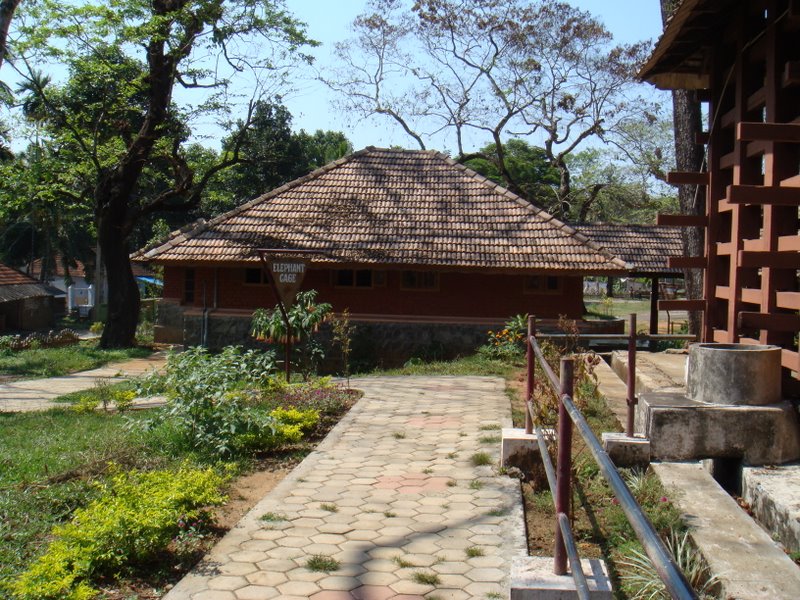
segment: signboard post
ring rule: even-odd
[[[285,344],[285,373],[287,384],[290,380],[291,370],[290,361],[292,345],[292,331],[288,315],[288,311],[294,303],[296,295],[305,276],[307,264],[304,260],[295,258],[287,258],[283,259],[276,256],[266,256],[271,252],[268,250],[258,250],[262,267],[276,295],[278,302],[278,306],[284,321],[286,335]]]

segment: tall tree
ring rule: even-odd
[[[238,145],[201,173],[193,171],[185,152],[191,119],[213,116],[224,117],[234,98],[230,84],[236,79],[254,83],[254,99],[275,90],[299,60],[310,61],[300,50],[310,43],[303,26],[287,13],[282,0],[217,0],[118,0],[110,10],[104,3],[58,1],[28,4],[24,27],[20,27],[18,46],[14,48],[15,64],[37,66],[37,61],[59,60],[86,74],[86,95],[78,106],[70,97],[53,98],[42,89],[42,100],[52,112],[59,136],[78,148],[95,175],[92,194],[99,246],[106,269],[108,288],[108,319],[100,343],[104,348],[132,345],[138,317],[139,293],[130,266],[128,241],[138,222],[148,215],[162,211],[188,211],[197,206],[209,181],[219,172],[238,162]],[[142,196],[142,176],[157,161],[169,166],[170,183],[153,196]],[[253,102],[244,117],[242,131],[249,127]],[[202,94],[193,100],[184,100],[190,92]],[[183,88],[179,105],[175,88]]]
[[[21,1],[22,0],[0,0],[0,67],[1,67],[8,53],[7,44],[8,33],[10,28],[11,22],[15,12]]]
[[[74,168],[74,155],[55,144],[36,142],[10,160],[0,164],[0,260],[13,266],[31,265],[38,258],[41,262],[40,279],[48,280],[56,268],[55,258],[60,257],[62,266],[74,265],[76,260],[88,263],[94,235],[89,181],[80,179],[80,171]]]
[[[704,158],[703,147],[697,143],[697,135],[702,132],[702,118],[700,101],[695,90],[672,90],[674,128],[675,154],[677,170],[682,171],[698,172],[702,169]],[[682,214],[697,215],[705,214],[705,195],[699,186],[685,186],[680,186],[678,195],[680,210]],[[704,229],[691,227],[683,229],[683,242],[685,256],[702,256],[704,252]],[[699,299],[703,297],[703,271],[698,269],[685,269],[684,274],[687,297],[691,299]],[[677,4],[676,0],[660,0],[662,19],[665,27]],[[689,315],[689,331],[696,334],[702,332],[702,313],[693,310]]]
[[[619,160],[615,153],[606,148],[588,148],[572,155],[569,160],[570,169],[574,176],[570,221],[582,223],[593,222],[655,224],[658,213],[674,211],[678,205],[670,187],[656,181],[650,176],[644,173],[638,165]]]
[[[559,172],[549,162],[544,149],[531,145],[525,140],[514,138],[505,142],[503,150],[506,168],[524,197],[539,207],[549,210],[558,209],[558,199],[555,189],[559,186],[560,177]],[[477,155],[465,160],[464,164],[484,176],[499,184],[504,184],[505,182],[498,166],[498,152],[496,144],[492,143],[482,148]]]
[[[294,133],[291,128],[292,116],[284,106],[277,102],[260,101],[255,106],[250,124],[244,135],[236,134],[223,141],[223,151],[230,152],[238,143],[240,162],[229,170],[225,176],[225,187],[232,195],[232,202],[239,204],[280,186],[352,151],[352,146],[342,133],[329,131],[317,131],[313,136],[304,132]]]
[[[422,148],[432,135],[447,135],[461,161],[477,156],[493,161],[506,186],[520,194],[525,194],[506,163],[505,140],[511,136],[539,139],[549,164],[559,172],[557,215],[568,214],[571,182],[567,157],[590,138],[605,140],[614,134],[621,120],[642,106],[629,97],[635,69],[646,52],[646,44],[614,45],[608,31],[594,17],[563,2],[510,0],[419,0],[410,13],[403,0],[371,0],[368,11],[354,21],[355,38],[336,47],[341,67],[324,81],[339,93],[343,109],[363,117],[380,116],[393,120]],[[474,141],[495,144],[494,156],[468,152],[467,147]]]

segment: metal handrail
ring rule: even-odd
[[[631,336],[627,334],[595,333],[588,332],[584,333],[569,334],[549,333],[540,333],[536,336],[541,339],[566,339],[570,338],[575,339],[608,340],[628,340]],[[637,334],[635,339],[643,341],[681,341],[696,340],[697,336],[694,334]]]
[[[564,543],[571,568],[574,583],[575,581],[577,595],[580,600],[590,600],[590,594],[589,587],[584,573],[583,573],[579,555],[570,526],[569,519],[565,513],[559,512],[557,515],[557,519],[563,538]]]
[[[563,397],[562,402],[599,467],[601,472],[610,485],[637,537],[641,543],[672,598],[678,600],[696,600],[697,596],[683,573],[675,562],[671,554],[623,480],[610,458],[603,448],[578,408],[570,397]]]
[[[586,583],[566,513],[566,498],[571,496],[570,480],[571,462],[571,433],[573,422],[616,496],[625,515],[672,598],[679,600],[697,600],[697,596],[685,576],[678,567],[669,551],[644,513],[590,427],[572,399],[572,359],[562,359],[562,378],[558,378],[548,364],[534,334],[535,322],[530,317],[528,327],[528,397],[525,402],[526,409],[526,430],[532,432],[534,419],[532,398],[535,364],[538,359],[559,399],[559,452],[558,477],[554,470],[541,428],[536,424],[537,440],[551,492],[555,499],[558,525],[556,545],[555,573],[565,574],[565,554],[569,561],[579,597],[584,598],[581,589]],[[627,336],[635,353],[635,334]],[[631,315],[631,325],[635,333],[635,316]],[[629,428],[633,421],[629,412]],[[585,589],[588,598],[588,584]],[[629,397],[631,388],[629,381]]]

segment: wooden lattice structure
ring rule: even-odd
[[[697,143],[707,144],[707,168],[701,173],[670,173],[671,183],[697,186],[706,197],[706,216],[663,216],[659,223],[706,228],[705,256],[673,259],[670,266],[705,269],[703,301],[686,301],[685,308],[704,310],[703,341],[773,344],[783,346],[782,365],[791,372],[800,372],[797,336],[800,329],[800,289],[797,282],[800,265],[800,242],[798,212],[800,205],[800,0],[727,1],[717,0],[684,0],[674,14],[648,63],[641,72],[643,78],[664,89],[696,89],[707,103],[708,130]]]

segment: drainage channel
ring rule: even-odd
[[[650,465],[666,487],[674,491],[671,497],[692,530],[693,541],[706,559],[712,572],[718,576],[725,597],[793,599],[800,596],[800,570],[783,550],[797,551],[800,534],[800,506],[795,498],[800,480],[800,465],[795,464],[776,467],[742,467],[743,453],[732,452],[731,456],[702,461],[683,456],[683,462],[660,461]],[[674,395],[686,394],[683,379],[685,355],[641,353],[637,371],[637,393],[640,397],[650,391],[656,396],[666,387]],[[602,363],[597,370],[601,390],[618,419],[625,409],[624,387],[616,375],[627,371],[624,353],[613,353],[610,364]],[[758,523],[739,506],[731,494],[743,497],[762,524]],[[688,411],[686,407],[677,407],[676,412]],[[644,420],[637,417],[637,422],[641,427]],[[780,540],[784,546],[777,544],[773,538]]]

